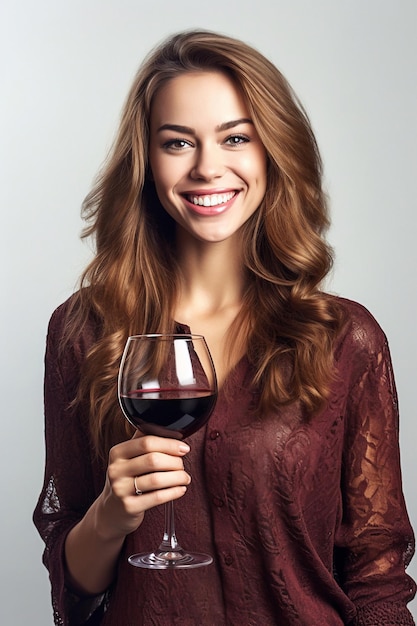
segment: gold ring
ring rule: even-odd
[[[134,479],[134,483],[135,495],[140,496],[138,495],[143,495],[143,492],[137,487],[136,480],[137,477],[135,475]]]

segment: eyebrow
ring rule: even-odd
[[[194,135],[196,130],[190,127],[181,125],[173,124],[164,124],[158,128],[156,132],[160,132],[165,130],[169,130],[177,132],[182,133]],[[253,125],[253,121],[248,118],[240,118],[240,119],[229,121],[216,126],[216,132],[221,132],[235,127],[242,124],[249,124]]]

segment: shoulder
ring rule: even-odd
[[[83,307],[80,292],[76,292],[54,310],[49,320],[47,341],[49,349],[54,347],[57,353],[67,354],[70,352],[83,356],[88,349],[96,342],[101,330],[101,322],[92,311]]]
[[[72,294],[66,301],[62,303],[53,311],[51,316],[49,320],[48,329],[48,334],[59,334],[63,335],[64,333],[69,313],[75,302],[76,294]]]
[[[343,313],[344,323],[337,342],[336,347],[337,352],[347,352],[369,358],[379,355],[387,347],[387,338],[382,328],[371,312],[363,305],[352,300],[336,296],[331,296],[337,303]]]

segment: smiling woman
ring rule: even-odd
[[[250,117],[242,95],[228,76],[218,72],[192,72],[176,77],[159,89],[154,99],[152,108],[149,157],[154,183],[160,202],[181,229],[185,230],[192,237],[202,241],[224,241],[234,237],[228,244],[233,259],[241,246],[240,228],[261,204],[266,191],[266,152]],[[195,94],[202,94],[202,98],[196,98]]]
[[[308,119],[282,74],[263,55],[238,40],[199,30],[175,35],[153,51],[140,68],[129,94],[112,154],[83,206],[88,225],[84,236],[95,236],[97,254],[82,276],[80,289],[52,315],[48,334],[45,386],[47,460],[44,486],[33,518],[46,544],[44,561],[50,572],[56,625],[175,625],[356,626],[413,625],[407,606],[416,587],[405,571],[415,545],[402,494],[398,439],[398,405],[387,339],[371,314],[359,304],[322,292],[322,282],[332,265],[332,253],[323,236],[329,220],[321,181],[321,160]],[[117,403],[117,377],[124,346],[129,334],[189,332],[205,336],[215,364],[219,386],[218,402],[207,426],[184,441],[132,432]],[[187,538],[187,550],[201,549],[215,557],[212,565],[189,571],[133,571],[126,558],[159,543],[160,505],[182,497],[188,490],[178,514],[178,534]]]

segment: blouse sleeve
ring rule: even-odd
[[[54,623],[58,626],[75,626],[81,624],[99,624],[98,618],[105,599],[104,595],[85,598],[78,595],[66,585],[64,551],[64,545],[66,537],[71,528],[80,520],[96,497],[93,481],[87,418],[81,409],[73,410],[71,406],[79,377],[81,352],[71,347],[61,355],[59,348],[62,337],[63,311],[59,309],[53,315],[49,324],[45,360],[45,379],[44,386],[46,458],[44,484],[34,514],[34,522],[45,544],[43,559],[44,564],[49,571],[51,586]]]
[[[415,595],[415,584],[404,571],[414,553],[414,538],[406,510],[402,489],[398,433],[398,405],[390,355],[385,336],[377,325],[371,326],[368,319],[368,327],[356,328],[353,339],[354,346],[350,361],[354,376],[354,384],[350,391],[346,421],[346,434],[343,464],[343,518],[336,540],[336,560],[343,588],[357,608],[356,626],[406,626],[415,624],[406,606]]]

